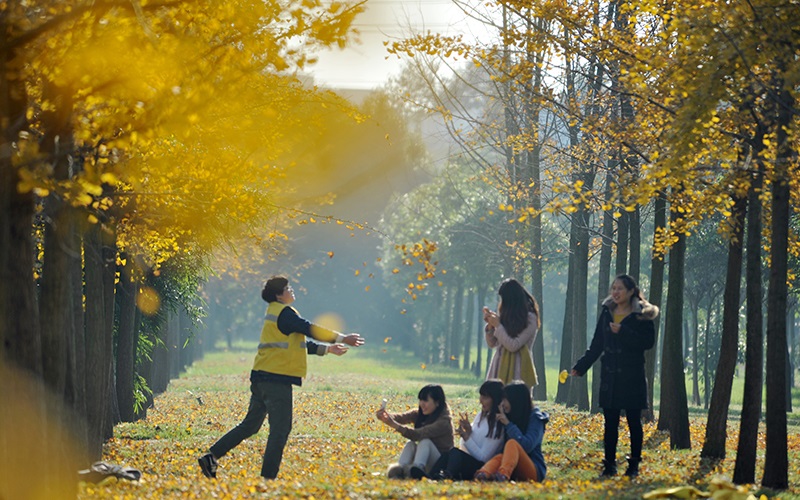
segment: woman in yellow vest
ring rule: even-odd
[[[365,340],[356,333],[346,335],[311,323],[300,316],[296,310],[290,306],[295,300],[294,291],[285,277],[275,276],[266,282],[262,291],[262,297],[268,305],[251,376],[251,394],[248,411],[243,421],[217,441],[198,462],[205,477],[216,478],[217,460],[244,440],[258,432],[268,413],[269,417],[269,435],[264,455],[261,474],[264,478],[273,479],[277,477],[285,445],[292,427],[292,385],[300,386],[307,369],[307,354],[324,355],[330,353],[340,356],[347,352],[349,346],[362,346]],[[309,337],[326,343],[313,342]]]
[[[499,379],[505,384],[521,379],[532,389],[538,382],[536,371],[532,357],[532,349],[540,324],[539,308],[535,298],[516,280],[512,278],[503,281],[497,291],[500,298],[497,313],[484,307],[485,338],[489,348],[496,348],[486,375],[486,380]]]

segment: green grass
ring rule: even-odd
[[[210,352],[170,385],[168,392],[158,396],[146,420],[116,426],[114,439],[106,444],[104,460],[139,468],[145,474],[143,483],[122,482],[81,486],[79,498],[404,498],[637,498],[658,488],[688,485],[707,491],[714,477],[732,475],[738,426],[732,421],[728,434],[729,457],[716,463],[699,459],[705,417],[692,415],[692,450],[670,450],[668,435],[647,424],[645,428],[645,457],[640,478],[633,482],[621,476],[607,481],[596,481],[602,450],[602,418],[549,402],[537,403],[551,415],[543,449],[549,468],[546,483],[481,484],[472,482],[447,483],[386,480],[385,467],[397,458],[405,440],[375,419],[374,413],[383,397],[389,400],[389,410],[400,411],[416,406],[416,395],[422,384],[442,383],[453,412],[474,414],[477,407],[477,389],[481,380],[463,371],[450,368],[423,366],[410,355],[381,347],[354,349],[345,356],[309,357],[309,375],[294,393],[294,425],[278,480],[263,483],[257,476],[268,431],[267,426],[222,459],[218,480],[211,481],[201,477],[195,460],[214,441],[239,422],[247,406],[253,345],[242,344],[229,351]],[[748,490],[772,498],[800,498],[800,429],[790,426],[790,491],[772,492],[751,485]],[[627,432],[623,424],[619,452],[621,458],[628,450]],[[759,480],[763,472],[763,447],[755,475]],[[547,373],[556,382],[556,369]]]

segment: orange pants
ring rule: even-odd
[[[495,456],[488,461],[483,466],[478,472],[482,471],[490,476],[496,472],[500,473],[511,479],[521,481],[530,480],[539,481],[537,470],[532,460],[516,440],[510,439],[505,444],[503,453]]]

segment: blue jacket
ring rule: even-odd
[[[531,413],[526,432],[523,434],[519,427],[512,422],[510,422],[505,426],[506,440],[513,439],[519,443],[534,463],[540,481],[544,480],[547,469],[541,448],[546,424],[549,420],[549,415],[538,408],[534,408]]]

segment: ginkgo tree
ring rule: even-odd
[[[702,1],[663,3],[627,1],[611,2],[499,2],[494,26],[500,27],[496,45],[424,35],[393,45],[394,50],[414,57],[457,54],[472,61],[476,67],[492,68],[499,102],[536,98],[554,115],[564,117],[563,135],[569,139],[560,144],[550,143],[554,166],[551,188],[556,194],[545,209],[578,213],[584,220],[574,229],[586,231],[586,211],[612,214],[616,219],[617,272],[626,272],[625,252],[639,246],[624,234],[639,224],[624,224],[628,214],[637,214],[638,207],[663,199],[671,209],[670,223],[656,226],[653,244],[653,263],[669,254],[670,283],[666,317],[660,425],[669,430],[673,447],[691,447],[684,380],[670,375],[683,371],[681,336],[686,239],[703,219],[721,215],[723,233],[729,238],[731,255],[725,313],[725,338],[721,360],[735,354],[736,294],[731,292],[740,279],[734,252],[741,247],[743,213],[741,202],[754,184],[752,201],[774,204],[769,212],[772,279],[769,319],[772,367],[768,369],[768,449],[764,485],[785,487],[785,414],[779,402],[785,395],[785,304],[787,275],[786,254],[797,247],[788,228],[790,198],[796,195],[797,140],[796,127],[797,8],[783,2],[771,1],[724,4]],[[539,62],[556,89],[531,87],[531,75],[520,64],[526,43],[549,48],[555,56]],[[520,145],[519,138],[537,131],[539,123],[512,123],[507,119],[485,123],[484,132],[504,130],[508,141],[496,141],[491,144]],[[712,408],[725,408],[724,423],[728,404],[723,394],[731,382],[726,370],[718,370]],[[591,182],[599,164],[609,172],[605,182]],[[515,30],[508,13],[528,21],[526,30]],[[724,443],[725,425],[708,423],[708,434],[722,433]],[[450,120],[454,108],[436,108]],[[524,92],[503,83],[516,81]],[[763,176],[763,187],[750,181]],[[584,238],[580,254],[586,258]],[[580,312],[564,316],[567,321]]]
[[[290,202],[291,180],[307,171],[299,159],[313,163],[314,157],[301,154],[305,137],[332,114],[351,114],[345,102],[331,93],[305,88],[291,73],[313,61],[308,56],[314,47],[345,44],[360,6],[352,3],[235,0],[190,2],[4,2],[0,8],[3,26],[0,44],[0,116],[4,134],[0,174],[0,263],[6,285],[0,293],[2,360],[40,376],[87,420],[85,440],[78,439],[95,458],[108,434],[113,385],[111,333],[114,327],[114,295],[117,280],[138,280],[174,257],[204,260],[212,248],[242,234],[270,238],[252,230],[268,219],[276,204]],[[42,220],[41,251],[33,238],[34,214]],[[116,268],[136,262],[138,268],[118,276]],[[54,421],[66,414],[53,412]]]

